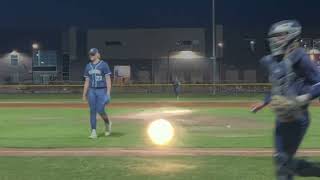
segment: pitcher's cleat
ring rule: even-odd
[[[110,136],[112,131],[112,123],[110,120],[108,125],[107,123],[106,125],[106,129],[105,136]]]
[[[91,139],[97,139],[98,137],[96,131],[97,130],[92,130],[92,132],[90,136],[88,137]]]

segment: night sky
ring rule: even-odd
[[[1,40],[0,51],[4,51],[17,47],[22,48],[27,46],[33,41],[41,41],[49,48],[53,49],[60,45],[57,39],[60,32],[71,26],[76,26],[84,28],[114,27],[119,28],[134,28],[143,27],[147,28],[158,27],[201,27],[210,28],[211,24],[211,0],[163,0],[159,1],[149,0],[69,0],[2,0],[0,14],[0,38]],[[308,0],[304,1],[292,0],[216,0],[217,4],[216,18],[218,23],[224,25],[226,45],[232,41],[238,41],[244,37],[254,38],[262,42],[271,23],[285,19],[298,19],[304,26],[305,37],[320,37],[320,27],[318,24],[318,15],[320,12],[320,0]],[[237,48],[228,46],[232,50]]]
[[[202,0],[198,1],[192,0],[163,0],[159,1],[145,0],[112,0],[114,1],[106,0],[2,0],[0,13],[1,27],[18,28],[61,28],[73,25],[87,27],[161,27],[165,26],[180,27],[187,27],[194,26],[201,27],[210,25],[211,0]],[[307,25],[313,24],[316,20],[320,7],[320,1],[316,0],[308,0],[304,2],[296,0],[216,0],[217,4],[217,19],[219,23],[231,24],[233,23],[238,26],[262,25],[267,24],[268,27],[271,22],[283,19],[292,18],[298,19]]]

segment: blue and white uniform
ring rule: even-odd
[[[106,114],[105,110],[105,106],[110,102],[110,97],[108,97],[107,93],[107,89],[106,76],[110,76],[111,72],[108,64],[104,61],[100,60],[97,64],[90,63],[86,65],[84,76],[87,79],[89,79],[89,88],[87,96],[89,105],[90,107],[90,119],[91,129],[96,129],[96,125],[97,119],[96,117],[97,113],[101,115],[105,115]]]
[[[173,84],[173,87],[175,95],[178,99],[179,96],[181,91],[181,84],[179,80],[177,79],[176,79]]]
[[[310,94],[313,100],[320,95],[320,74],[315,65],[310,59],[309,55],[303,50],[305,49],[298,48],[282,59],[278,59],[271,55],[264,57],[260,62],[267,71],[269,76],[269,80],[272,85],[272,90],[266,97],[264,101],[265,104],[269,104],[273,95],[279,95],[291,98],[306,94]],[[305,135],[310,123],[310,119],[308,109],[308,105],[301,108],[301,111],[294,121],[285,123],[276,116],[276,126],[274,138],[276,153],[277,155],[282,154],[288,155],[288,160],[283,161],[281,157],[276,160],[278,164],[292,159],[296,153]],[[284,180],[293,180],[293,175],[288,175]]]

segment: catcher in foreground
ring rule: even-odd
[[[261,63],[267,71],[269,75],[269,79],[272,85],[271,91],[266,97],[263,103],[255,106],[251,112],[257,112],[269,104],[276,115],[276,126],[274,139],[275,147],[275,152],[274,159],[276,167],[276,171],[277,180],[293,180],[294,176],[313,177],[320,177],[320,168],[317,164],[302,160],[297,159],[294,157],[307,131],[310,121],[308,110],[308,106],[310,101],[316,98],[320,95],[320,76],[319,72],[306,53],[299,45],[301,30],[300,24],[297,21],[290,20],[279,22],[273,25],[268,33],[270,47],[272,54],[263,58]]]

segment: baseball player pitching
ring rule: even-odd
[[[299,48],[299,40],[302,29],[301,25],[296,20],[287,20],[276,23],[272,26],[268,34],[270,49],[272,53],[261,60],[262,65],[267,71],[269,75],[269,79],[272,86],[271,92],[267,95],[263,103],[256,105],[251,111],[257,112],[270,103],[271,108],[274,112],[276,116],[276,126],[274,138],[275,150],[274,160],[276,167],[276,174],[277,180],[293,180],[294,176],[313,177],[320,177],[320,167],[316,164],[300,159],[294,157],[307,131],[310,122],[310,118],[308,108],[310,101],[316,98],[320,95],[320,74],[316,67],[312,62],[308,54],[301,48]]]
[[[111,129],[112,123],[109,119],[107,114],[105,110],[105,106],[110,102],[111,84],[111,79],[110,77],[111,73],[110,69],[108,65],[105,61],[101,60],[101,56],[97,48],[92,48],[89,52],[89,57],[91,62],[86,65],[85,70],[84,76],[85,78],[85,82],[83,92],[83,100],[88,102],[90,109],[90,116],[91,134],[88,138],[94,139],[98,138],[96,129],[97,125],[97,114],[99,114],[104,121],[106,130],[105,132],[105,136],[109,136],[111,133]]]

